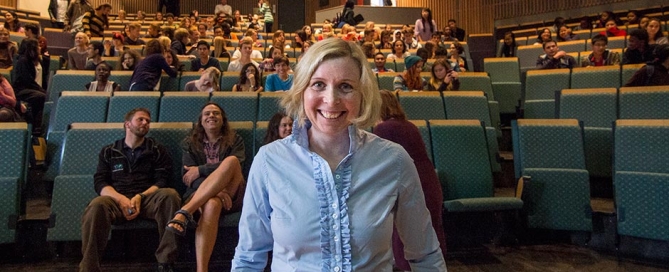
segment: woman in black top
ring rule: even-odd
[[[15,78],[13,82],[15,93],[18,99],[27,103],[31,109],[31,116],[33,127],[33,135],[37,136],[41,135],[42,113],[46,97],[44,89],[36,81],[37,75],[37,68],[42,70],[38,48],[38,42],[36,39],[28,38],[22,41],[18,52],[19,56],[14,66],[14,70]]]
[[[177,72],[169,66],[163,54],[165,50],[158,40],[155,39],[148,42],[146,46],[146,56],[136,67],[131,78],[129,91],[150,91],[154,90],[159,82],[161,75],[161,71],[165,71],[169,76],[173,78],[177,76]]]

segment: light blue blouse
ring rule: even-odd
[[[411,158],[401,146],[354,127],[349,127],[350,146],[348,154],[333,171],[322,157],[310,151],[307,131],[310,126],[309,122],[303,127],[294,126],[293,135],[261,147],[253,162],[249,176],[239,228],[240,239],[232,263],[232,271],[262,271],[266,265],[269,251],[273,251],[272,271],[392,271],[392,251],[391,240],[394,222],[405,245],[405,256],[414,271],[447,271],[425,202],[418,175]]]

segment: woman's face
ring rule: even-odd
[[[169,52],[165,52],[164,55],[165,58],[167,63],[169,64],[167,65],[174,66],[172,61],[174,61],[171,53]]]
[[[305,25],[304,30],[307,35],[308,36],[312,34],[312,30],[310,26],[306,26]]]
[[[427,10],[423,10],[421,13],[421,17],[424,19],[428,19],[429,13]]]
[[[607,20],[609,18],[609,14],[607,12],[603,12],[600,16],[600,20],[603,21]]]
[[[281,50],[277,48],[276,48],[272,50],[272,54],[271,56],[272,58],[281,57],[283,56]]]
[[[11,21],[9,22],[13,21],[14,18],[12,14],[8,12],[6,12],[5,15],[6,21]]]
[[[446,67],[440,64],[438,64],[433,67],[434,71],[434,74],[437,80],[443,80],[446,76],[447,72]]]
[[[401,54],[403,50],[403,41],[399,41],[399,40],[394,43],[393,48],[395,54]]]
[[[401,40],[402,38],[402,33],[398,31],[395,33],[394,34],[395,40]]]
[[[108,67],[105,65],[98,65],[95,70],[95,74],[97,82],[98,81],[107,81],[110,75],[110,71]]]
[[[611,21],[607,21],[605,25],[606,30],[610,30],[611,29],[616,28],[616,24],[615,21],[609,20]]]
[[[123,47],[123,42],[119,39],[112,39],[112,43],[117,50],[121,50]]]
[[[0,42],[4,43],[9,41],[10,40],[9,38],[10,36],[8,30],[4,29],[2,30],[0,30]]]
[[[551,39],[551,34],[549,30],[548,29],[544,29],[542,32],[541,37],[543,41],[547,41]]]
[[[255,77],[255,73],[256,75],[257,71],[254,65],[250,65],[252,66],[247,67],[245,72],[246,74],[247,79],[253,79],[255,81],[258,80]]]
[[[240,11],[238,10],[237,10],[234,12],[234,16],[236,19],[240,19],[241,17]]]
[[[212,130],[219,131],[223,125],[223,119],[222,112],[220,108],[214,105],[208,105],[201,111],[201,124],[205,130]]]
[[[627,14],[627,18],[629,22],[630,21],[632,22],[638,19],[635,13],[634,12],[630,12]]]
[[[505,35],[504,39],[504,43],[509,46],[512,44],[513,40],[511,35]]]
[[[650,36],[655,37],[659,31],[660,29],[660,25],[658,21],[654,20],[651,21],[650,20],[646,28],[646,29],[649,35]]]
[[[135,64],[135,60],[133,56],[130,54],[125,53],[123,57],[123,62],[125,62],[129,68]]]
[[[639,23],[639,27],[645,29],[647,26],[649,22],[649,18],[648,17],[644,17],[642,18],[641,18]]]
[[[564,26],[561,26],[559,30],[559,36],[563,38],[566,38],[569,34],[568,28]]]
[[[460,55],[459,54],[459,53],[455,45],[456,44],[451,44],[449,49],[449,53],[454,56]]]
[[[347,127],[351,124],[351,121],[359,116],[361,103],[362,99],[360,78],[361,74],[360,69],[350,57],[340,58],[325,60],[315,70],[303,95],[303,102],[305,114],[312,124],[309,132],[309,137],[337,136],[344,137],[348,137]]]
[[[282,139],[288,136],[292,133],[292,125],[293,121],[291,117],[286,116],[281,119],[278,130],[279,137]]]

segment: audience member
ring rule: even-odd
[[[249,37],[244,37],[240,42],[240,50],[238,50],[240,53],[240,57],[230,62],[228,67],[228,71],[236,72],[240,72],[243,66],[249,63],[253,63],[258,68],[259,64],[253,60],[251,55],[253,50],[252,51],[253,40]],[[262,59],[262,55],[260,55],[259,59]],[[234,53],[233,56],[234,59]]]
[[[600,15],[600,17],[596,25],[597,28],[605,28],[606,24],[606,23],[609,19],[613,19],[616,20],[615,15],[610,11],[603,11]]]
[[[146,17],[145,13],[141,10],[138,10],[136,13],[136,17],[135,19],[141,23],[143,23],[145,21]]]
[[[289,74],[290,67],[290,63],[288,58],[284,56],[274,58],[273,63],[276,73],[268,75],[265,81],[264,91],[268,92],[287,91],[292,87],[293,81],[293,74]]]
[[[161,36],[161,27],[159,23],[152,23],[148,26],[150,27],[147,30],[147,34],[143,37],[148,38],[157,38]]]
[[[99,63],[105,62],[102,59],[102,54],[104,51],[104,47],[101,41],[93,41],[87,46],[88,58],[84,68],[84,70],[95,70]]]
[[[561,25],[558,31],[557,41],[561,42],[566,41],[578,40],[579,36],[576,34],[572,33],[572,31],[568,26],[564,25]]]
[[[539,33],[537,38],[534,44],[535,45],[543,44],[544,43],[552,40],[552,34],[549,28],[544,28]]]
[[[650,18],[647,25],[646,30],[648,34],[649,40],[648,38],[648,43],[649,45],[660,44],[667,44],[668,40],[666,36],[665,38],[663,32],[661,29],[661,24],[659,19],[655,18]]]
[[[210,93],[220,91],[220,87],[219,85],[221,73],[217,67],[209,67],[201,71],[201,75],[200,79],[194,80],[186,83],[184,91],[191,92],[206,92]]]
[[[171,44],[171,40],[175,39],[174,38],[175,29],[170,27],[162,27],[161,32],[162,33],[161,37],[167,37],[170,41]],[[168,48],[169,50],[170,46],[169,46],[165,48]]]
[[[299,62],[304,54],[308,51],[308,50],[313,44],[313,42],[311,41],[305,41],[303,44],[302,48],[300,48],[301,54],[297,57],[297,61]]]
[[[612,18],[608,20],[605,24],[605,31],[600,32],[600,34],[610,37],[620,36],[625,37],[627,34],[625,30],[622,30],[617,27],[616,20]]]
[[[415,28],[414,32],[415,36],[419,42],[424,41],[428,41],[432,36],[432,34],[438,30],[436,23],[433,19],[431,10],[428,8],[423,8],[421,14],[421,18],[415,21]]]
[[[336,37],[336,35],[334,32],[332,24],[329,24],[327,23],[323,25],[321,34],[319,38],[319,40],[323,40],[329,38]]]
[[[510,31],[509,31],[504,34],[504,38],[502,46],[499,55],[501,57],[516,57],[517,55],[517,46],[514,33]]]
[[[417,49],[422,47],[422,46],[414,37],[414,32],[412,29],[408,29],[403,31],[403,37],[405,45],[407,49]]]
[[[84,33],[90,37],[103,37],[104,35],[105,25],[107,21],[107,17],[112,8],[111,4],[104,3],[100,5],[93,11],[86,12],[81,20],[83,28]]]
[[[88,0],[73,0],[69,5],[66,14],[65,26],[65,30],[71,30],[74,25],[75,21],[76,21],[87,12],[94,12],[93,8],[90,4]]]
[[[642,29],[646,29],[650,20],[651,19],[647,16],[644,16],[640,19],[639,24],[639,28]]]
[[[168,13],[165,14],[165,18],[167,19],[163,26],[164,27],[166,27],[174,29],[178,28],[178,25],[174,23],[174,16],[173,14],[168,12]]]
[[[635,10],[630,10],[627,15],[627,19],[629,19],[625,23],[626,26],[634,25],[638,25],[640,21],[641,15],[640,17],[640,12]]]
[[[458,72],[451,69],[449,63],[444,59],[438,59],[432,64],[431,73],[432,77],[427,85],[427,91],[452,91],[459,90],[460,84]]]
[[[269,50],[268,56],[264,59],[262,63],[260,63],[259,68],[264,73],[271,73],[275,72],[273,61],[275,59],[273,58],[285,56],[284,51],[282,47],[271,47]]]
[[[141,61],[141,57],[139,53],[135,50],[127,49],[122,52],[119,56],[119,61],[118,61],[116,66],[116,70],[134,71],[137,66],[140,62]]]
[[[416,90],[420,91],[423,90],[426,85],[425,80],[419,75],[423,68],[424,62],[420,57],[411,55],[404,60],[406,68],[404,72],[396,76],[393,81],[393,86],[394,90],[399,91],[412,91]]]
[[[145,53],[146,57],[137,65],[131,77],[129,91],[148,91],[155,90],[160,80],[161,74],[161,70],[166,72],[169,76],[173,78],[177,76],[177,72],[169,66],[164,57],[164,49],[158,40],[152,40],[147,43],[145,50],[147,52]]]
[[[40,27],[38,24],[32,23],[26,23],[24,27],[24,33],[27,38],[38,39],[40,36]]]
[[[89,43],[89,39],[87,35],[82,32],[78,32],[75,36],[74,40],[75,46],[67,51],[68,59],[67,66],[69,70],[84,70],[85,68],[88,52],[87,47]]]
[[[207,31],[207,25],[204,23],[199,23],[197,26],[197,30],[199,38],[200,39],[206,39],[210,40],[213,39],[213,36],[208,34]]]
[[[184,65],[179,60],[176,54],[171,50],[166,50],[163,55],[164,55],[166,62],[170,67],[176,71],[183,71]]]
[[[264,145],[268,144],[277,140],[283,139],[289,136],[292,132],[293,119],[289,116],[282,112],[274,114],[270,119],[268,123],[266,134],[264,138]]]
[[[413,123],[408,121],[406,115],[395,94],[387,90],[380,90],[382,105],[381,103],[380,120],[374,127],[374,133],[381,138],[401,145],[407,152],[413,161],[413,163],[417,170],[425,202],[431,218],[432,226],[436,234],[441,250],[441,254],[446,258],[446,240],[443,226],[442,225],[442,207],[443,203],[442,188],[434,167],[428,156],[420,131]],[[394,228],[392,238],[392,245],[394,256],[395,266],[405,271],[411,271],[412,269],[405,257],[403,243],[398,232]]]
[[[593,26],[593,24],[591,20],[588,16],[583,16],[580,21],[579,26],[576,27],[575,30],[591,30]]]
[[[227,17],[231,17],[232,15],[232,8],[231,6],[227,4],[227,0],[221,0],[220,3],[215,6],[214,14],[218,14],[219,12],[223,12]]]
[[[435,55],[436,49],[440,46],[437,46],[435,42],[431,40],[431,41],[426,42],[424,47],[422,47],[426,50],[427,54],[426,58],[423,60],[426,61],[429,59],[433,59]]]
[[[369,58],[374,58],[374,55],[376,51],[375,47],[373,42],[364,42],[361,46],[361,48],[363,51],[366,57],[366,58],[371,59]],[[391,54],[393,53],[388,53]]]
[[[144,108],[131,109],[125,116],[125,137],[103,148],[100,152],[97,170],[94,176],[94,189],[99,196],[93,199],[86,208],[82,217],[82,252],[83,256],[80,266],[80,271],[100,271],[100,256],[106,246],[112,224],[136,220],[138,217],[154,219],[158,225],[160,241],[155,254],[159,265],[159,271],[170,271],[178,255],[176,236],[172,233],[166,232],[164,227],[172,214],[178,210],[180,202],[179,194],[173,188],[168,188],[172,171],[172,159],[168,150],[154,139],[146,136],[149,131],[151,119],[150,112]]]
[[[451,41],[449,42],[457,41],[459,40],[452,35],[454,35],[449,26],[445,26],[443,30],[441,41],[444,42]]]
[[[420,57],[420,58],[423,62],[424,63],[421,69],[421,72],[429,72],[431,69],[431,65],[430,67],[427,63],[429,58],[429,54],[428,50],[425,47],[417,49],[416,54],[416,56]]]
[[[15,122],[24,121],[22,116],[26,111],[26,107],[18,100],[16,98],[13,87],[9,82],[4,76],[0,75],[0,122]]]
[[[380,43],[377,45],[377,49],[392,49],[393,46],[391,42],[390,43],[392,32],[384,30],[381,33]]]
[[[155,14],[154,21],[157,21],[162,24],[164,20],[163,13],[161,11],[157,11]]]
[[[95,67],[95,80],[91,82],[86,84],[85,87],[88,91],[95,92],[113,92],[120,91],[121,89],[119,84],[115,82],[108,80],[111,74],[111,67],[106,62],[102,62]]]
[[[232,92],[262,92],[263,88],[260,80],[261,80],[259,70],[255,65],[251,63],[247,63],[247,64],[243,66],[240,72],[239,81],[237,84],[233,85]]]
[[[268,254],[272,250],[272,269],[277,271],[294,270],[296,266],[305,271],[330,270],[353,271],[392,271],[392,231],[394,223],[402,239],[412,269],[416,271],[446,271],[446,267],[425,203],[419,177],[410,157],[404,149],[372,135],[365,131],[378,120],[380,100],[372,72],[367,66],[365,57],[357,45],[338,39],[328,39],[315,44],[313,48],[298,65],[295,85],[281,103],[287,114],[297,121],[290,137],[261,147],[256,156],[249,175],[247,192],[239,226],[240,235],[232,265],[232,271],[251,270],[263,270],[267,264]],[[324,258],[324,252],[332,252],[332,256]],[[285,163],[287,158],[291,158],[291,163]]]
[[[457,72],[466,72],[467,70],[467,65],[463,57],[462,57],[464,53],[464,48],[458,41],[451,43],[449,52],[450,56],[448,60],[450,64],[452,69]]]
[[[591,40],[592,48],[593,49],[592,53],[586,56],[581,57],[581,67],[595,66],[620,65],[620,54],[616,52],[613,52],[607,49],[608,39],[607,37],[601,34],[599,34],[594,36]]]
[[[12,32],[22,32],[24,31],[22,22],[21,24],[17,15],[14,11],[8,11],[3,15],[5,15],[5,19],[4,26],[5,29],[9,29]]]
[[[16,56],[18,49],[16,44],[10,40],[10,33],[8,29],[4,28],[0,28],[0,69],[6,69],[12,67],[14,58]]]
[[[188,29],[189,37],[189,42],[187,45],[187,55],[193,55],[194,57],[197,56],[197,45],[200,39],[199,34],[199,33],[196,27],[192,27]]]
[[[191,71],[199,71],[201,72],[206,69],[210,67],[214,67],[220,69],[220,63],[218,59],[210,56],[210,46],[208,42],[202,40],[197,43],[197,48],[198,58],[191,60]]]
[[[240,30],[242,29],[243,19],[241,16],[241,12],[239,10],[235,10],[233,14],[232,21],[232,26],[237,29]]]
[[[123,42],[124,41],[124,37],[118,32],[114,32],[112,36],[112,39],[105,39],[103,43],[104,48],[104,52],[103,55],[106,56],[119,56],[123,51],[127,49]]]
[[[401,40],[396,40],[398,41],[393,42],[393,46],[392,53],[389,53],[387,57],[388,60],[391,61],[401,60],[411,55],[410,52],[407,51],[405,43]]]
[[[190,39],[189,36],[188,30],[184,28],[179,28],[175,31],[174,38],[171,43],[170,49],[172,50],[178,55],[184,56],[187,55],[187,49],[186,45],[188,44]]]
[[[458,41],[465,41],[466,35],[466,31],[463,29],[457,27],[456,22],[454,19],[449,19],[448,24],[451,31],[451,36],[455,37]]]
[[[312,42],[316,42],[315,34],[314,36],[313,33],[312,29],[310,25],[304,25],[301,30],[306,34],[306,38],[305,41],[307,41],[307,40]]]
[[[572,68],[576,65],[576,61],[573,57],[568,55],[565,51],[560,50],[556,41],[552,40],[543,43],[543,49],[545,53],[539,56],[537,60],[536,65],[537,69],[547,69],[568,68]]]
[[[627,43],[627,49],[624,51],[622,64],[634,64],[645,63],[653,60],[652,51],[648,42],[648,32],[644,29],[633,29],[630,33]]]
[[[46,95],[42,85],[44,70],[40,61],[40,57],[38,49],[38,41],[34,39],[24,39],[21,43],[18,52],[18,57],[13,66],[15,77],[12,83],[16,96],[19,100],[27,103],[31,110],[29,120],[32,120],[32,136],[40,136],[42,133],[41,127],[42,123],[42,116]]]
[[[116,20],[120,21],[121,23],[125,23],[126,19],[127,21],[126,15],[127,17],[127,13],[126,11],[121,9],[117,12],[117,16]]]
[[[558,33],[559,33],[561,27],[565,25],[565,19],[562,17],[556,17],[554,21],[554,23],[552,31]]]
[[[371,70],[375,73],[395,72],[392,70],[394,69],[388,69],[385,67],[386,63],[386,58],[382,52],[377,52],[374,56],[374,62],[375,66]]]
[[[226,39],[222,37],[217,36],[213,39],[214,47],[214,52],[212,52],[212,56],[216,58],[231,58],[231,54],[227,51],[226,47],[230,45],[230,42],[226,40]]]
[[[263,0],[259,1],[259,8],[258,12],[262,14],[263,14],[265,26],[265,32],[269,33],[273,31],[272,27],[273,27],[274,18],[272,14],[272,9],[269,0]]]
[[[648,86],[669,85],[669,44],[661,44],[654,47],[653,54],[653,61],[648,63],[637,71],[628,81],[624,86],[626,87],[641,86]]]
[[[127,34],[127,36],[124,40],[124,44],[127,45],[145,45],[146,43],[145,41],[140,38],[141,26],[139,23],[132,23],[128,25],[129,30]]]
[[[400,30],[395,30],[393,31],[392,40],[393,44],[394,42],[399,40],[401,41],[403,40],[402,31]]]
[[[242,39],[243,40],[248,39],[248,43],[249,41],[251,46],[252,50],[250,54],[250,58],[255,59],[261,59],[263,58],[262,53],[258,50],[252,49],[257,46],[255,41],[252,37],[246,36]],[[233,52],[232,58],[238,59],[242,57],[242,52],[238,49]],[[241,49],[241,39],[240,41],[240,47]]]
[[[342,11],[339,23],[337,26],[339,28],[343,28],[344,25],[347,24],[351,26],[355,26],[358,22],[355,20],[355,16],[354,11],[355,2],[351,0],[347,0]]]

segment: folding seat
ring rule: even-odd
[[[392,63],[392,66],[395,72],[400,73],[400,72],[404,72],[405,69],[406,71],[406,64],[405,64],[403,59],[401,60],[395,60],[392,62],[388,62],[386,63],[386,67],[388,67],[388,63]],[[385,54],[386,56],[388,55],[386,54]]]
[[[233,87],[233,86],[239,82],[240,74],[239,72],[224,72],[221,77],[221,81],[220,86],[221,91],[232,91]]]
[[[130,82],[133,72],[134,71],[111,71],[110,75],[109,80],[119,84],[122,91],[123,90],[129,90],[129,89],[131,82]]]
[[[0,226],[0,244],[11,243],[15,242],[17,220],[21,212],[21,198],[19,193],[26,178],[25,166],[27,165],[26,155],[28,150],[28,128],[26,123],[2,123],[0,126],[0,158],[0,216],[2,228]]]
[[[444,108],[446,115],[446,119],[477,119],[485,124],[486,133],[488,144],[490,158],[489,159],[493,172],[501,172],[501,166],[497,160],[497,157],[499,150],[497,138],[497,128],[493,127],[487,102],[487,101],[482,91],[448,91],[443,93]]]
[[[254,134],[254,123],[249,121],[239,121],[237,122],[229,122],[231,128],[235,130],[238,135],[243,138],[245,149],[245,154],[246,158],[243,164],[242,170],[245,180],[248,176],[248,173],[253,160],[254,152],[254,141],[255,143]]]
[[[584,127],[584,143],[586,164],[586,168],[591,176],[604,177],[612,177],[612,161],[613,139],[612,124],[617,118],[617,90],[614,88],[600,88],[598,89],[566,89],[561,91],[557,102],[560,119],[576,119],[583,123]]]
[[[220,68],[219,68],[221,72],[227,71],[230,61],[231,61],[229,57],[220,58],[220,57],[216,59],[218,60],[220,64]]]
[[[614,153],[614,180],[616,212],[618,221],[617,230],[619,235],[630,236],[656,240],[669,241],[669,222],[667,218],[669,203],[669,169],[666,164],[669,151],[669,145],[665,144],[669,141],[669,120],[617,120],[614,129],[615,148]]]
[[[185,89],[185,85],[189,82],[191,81],[200,79],[200,78],[202,74],[199,72],[195,71],[193,72],[190,71],[186,72],[182,72],[179,81],[179,91],[184,91]]]
[[[259,149],[259,148],[265,144],[264,141],[268,128],[269,121],[259,121],[255,123],[254,136],[254,142],[253,151],[254,157],[257,153]]]
[[[102,57],[102,60],[106,62],[110,67],[111,65],[112,70],[114,70],[115,70],[117,65],[119,61],[119,57],[118,56],[114,56],[112,57]],[[53,60],[53,55],[52,58]],[[113,71],[111,72],[114,73]]]
[[[645,63],[643,64],[628,64],[622,65],[621,78],[621,82],[620,86],[624,86],[632,77],[636,72],[644,66],[646,65]]]
[[[172,158],[172,171],[173,169],[171,184],[168,186],[175,188],[182,196],[186,189],[185,185],[182,181],[182,171],[183,167],[182,158],[182,144],[185,138],[189,136],[193,127],[193,122],[176,122],[166,123],[157,122],[155,123],[151,123],[149,132],[147,136],[155,138],[160,143],[168,149]],[[191,116],[192,120],[194,121],[197,116]]]
[[[130,50],[134,51],[140,55],[140,56],[144,56],[144,45],[124,45],[128,47],[128,50]]]
[[[410,122],[414,124],[418,129],[421,134],[422,139],[425,145],[426,150],[430,161],[434,162],[434,160],[432,150],[432,144],[430,135],[430,131],[428,126],[428,122],[425,120],[407,120]]]
[[[279,105],[280,100],[287,94],[284,92],[259,92],[257,121],[269,121],[273,115],[284,110]]]
[[[490,76],[492,83],[492,88],[495,100],[499,101],[499,107],[500,113],[515,113],[521,97],[522,85],[520,79],[520,72],[519,61],[517,57],[512,58],[484,58],[484,69]]]
[[[574,41],[558,42],[558,48],[566,52],[577,52],[584,51],[586,45],[585,40],[576,40]]]
[[[525,181],[524,194],[525,207],[528,214],[527,221],[528,227],[533,228],[592,232],[592,213],[590,203],[590,195],[589,174],[585,167],[582,128],[576,119],[520,119],[512,122],[514,165],[517,178],[523,177]]]
[[[197,119],[203,106],[208,102],[210,94],[205,92],[164,92],[160,104],[158,117],[159,117],[158,121],[163,122],[191,122]]]
[[[523,205],[523,201],[515,197],[494,197],[493,179],[489,161],[488,149],[486,139],[486,130],[479,120],[430,120],[429,124],[432,146],[435,155],[433,162],[442,186],[445,212],[470,212],[516,210],[521,209]]]
[[[81,241],[81,217],[90,200],[97,196],[93,186],[93,176],[97,167],[100,149],[125,136],[122,123],[76,123],[71,125],[66,134],[62,151],[62,161],[59,173],[54,182],[50,220],[53,225],[47,232],[47,241]]]
[[[191,59],[188,57],[178,57],[179,62],[182,66],[183,65],[182,71],[190,71],[191,67]]]
[[[391,91],[395,91],[394,90],[393,82],[396,75],[398,74],[394,73],[381,73],[377,74],[379,86],[379,89],[383,89]]]
[[[600,67],[580,67],[572,69],[571,82],[571,89],[596,88],[616,88],[620,87],[620,66],[602,66]]]
[[[570,88],[570,69],[550,69],[548,70],[539,70],[527,71],[524,100],[524,118],[529,119],[546,119],[555,117],[555,92],[564,89]]]
[[[58,70],[53,76],[50,83],[48,87],[48,94],[47,101],[56,101],[60,97],[60,93],[64,91],[86,91],[85,85],[95,80],[94,71],[66,70]]]
[[[258,93],[252,92],[213,92],[210,100],[219,104],[225,111],[229,121],[248,121],[255,122],[258,105]]]
[[[619,99],[619,119],[669,119],[669,96],[669,86],[647,86],[643,87],[624,87],[620,88]]]
[[[491,122],[489,126],[495,127],[497,131],[497,136],[501,138],[501,130],[497,129],[500,127],[500,106],[498,101],[493,91],[491,80],[487,73],[483,72],[465,72],[460,74],[459,72],[460,90],[477,91],[483,91],[488,99],[488,106],[490,110]]]
[[[444,104],[443,104],[440,92],[398,92],[399,101],[406,114],[408,119],[424,120],[435,119],[445,119]]]
[[[520,66],[521,72],[524,72],[530,70],[536,69],[536,62],[539,56],[544,53],[542,45],[530,45],[522,46],[522,45],[517,47],[517,55],[519,59]]]
[[[610,49],[622,49],[626,48],[626,37],[618,36],[620,37],[607,37],[608,41],[607,48]],[[586,42],[586,51],[592,51],[592,43],[590,38]],[[622,59],[622,53],[620,53],[621,55],[621,61]]]
[[[148,109],[153,120],[158,120],[160,97],[160,92],[114,92],[109,101],[109,107],[106,122],[125,122],[124,117],[126,113],[135,108],[144,108]]]

